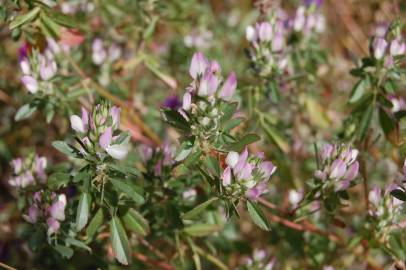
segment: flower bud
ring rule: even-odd
[[[76,132],[85,133],[86,131],[85,125],[80,117],[76,115],[72,115],[70,118],[71,125],[72,129],[76,131]]]
[[[105,149],[111,144],[112,140],[112,128],[110,127],[108,127],[105,131],[99,138],[99,144],[102,149]]]
[[[232,168],[234,168],[236,165],[239,159],[239,154],[236,152],[232,151],[230,152],[229,152],[227,156],[225,161],[228,166]]]
[[[390,53],[392,56],[403,55],[405,53],[406,49],[406,43],[402,42],[401,41],[400,39],[396,39],[392,41],[390,45]]]
[[[188,92],[186,92],[183,97],[182,108],[186,111],[188,111],[190,109],[191,105],[191,98],[192,98],[190,93]]]
[[[231,72],[230,74],[224,83],[220,91],[220,95],[219,95],[223,100],[230,101],[233,96],[237,86],[237,81],[236,77],[235,72]]]
[[[26,75],[22,77],[21,80],[24,85],[30,93],[35,94],[38,90],[38,84],[37,80],[34,77]]]
[[[374,39],[373,44],[372,43],[374,57],[379,60],[380,59],[381,59],[384,57],[387,46],[388,45],[385,39],[383,38],[378,37]]]
[[[256,32],[254,28],[255,27],[249,26],[247,26],[246,31],[246,38],[249,42],[253,42],[257,39]]]
[[[57,65],[55,61],[44,56],[42,57],[40,57],[40,76],[42,80],[46,81],[54,77],[57,71]]]
[[[210,65],[208,60],[201,52],[197,52],[193,55],[189,71],[189,73],[193,79],[196,79],[198,76],[203,74],[209,66]]]
[[[227,186],[231,184],[231,171],[230,167],[227,167],[223,172],[222,176],[222,180],[223,186]]]

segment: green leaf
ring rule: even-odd
[[[138,204],[142,204],[145,202],[144,197],[137,193],[137,192],[131,185],[123,181],[112,178],[110,178],[111,183],[112,183],[116,190],[124,193],[128,196],[135,202]]]
[[[276,130],[273,126],[269,125],[263,121],[262,120],[261,124],[269,140],[270,140],[276,143],[276,144],[284,153],[288,153],[290,151],[290,147],[288,143],[285,138],[287,138],[281,135],[279,131]]]
[[[373,104],[371,103],[368,107],[365,112],[362,116],[359,127],[359,137],[361,141],[363,141],[366,135],[372,119],[374,108]]]
[[[116,258],[121,264],[128,265],[130,262],[131,257],[131,252],[129,242],[125,231],[118,217],[114,216],[112,220],[110,221],[111,241],[112,246],[114,254]]]
[[[258,135],[254,134],[248,134],[238,140],[238,142],[232,144],[227,147],[228,150],[233,151],[240,152],[248,145],[259,140],[260,138]]]
[[[365,91],[366,85],[367,87],[367,81],[364,79],[362,79],[358,81],[354,87],[350,95],[349,103],[354,103],[361,99]]]
[[[104,219],[104,213],[102,208],[99,208],[95,215],[90,222],[86,230],[86,232],[88,239],[94,238],[93,237],[99,228],[103,225]]]
[[[75,158],[79,158],[80,156],[77,152],[77,150],[65,142],[63,141],[54,141],[53,143],[52,141],[52,146],[62,153],[68,156],[75,157]]]
[[[227,132],[233,129],[242,123],[242,122],[246,119],[241,117],[239,118],[235,118],[228,121],[224,124],[223,130]]]
[[[74,252],[73,249],[70,248],[65,246],[59,245],[57,245],[54,247],[57,252],[64,258],[66,259],[70,259],[73,255]]]
[[[220,123],[223,124],[227,123],[228,119],[229,121],[235,113],[238,107],[238,102],[234,102],[232,103],[226,103],[226,104],[223,109],[222,107],[221,113],[222,111],[223,115],[220,120]]]
[[[188,122],[186,120],[178,111],[170,109],[162,109],[163,117],[164,115],[164,120],[169,124],[176,128],[186,132],[188,132],[190,131],[190,127]]]
[[[268,221],[267,219],[260,208],[257,204],[253,202],[247,201],[247,206],[248,212],[251,218],[256,225],[262,229],[266,231],[268,231],[270,230],[270,226]]]
[[[107,166],[112,169],[112,170],[117,171],[125,175],[126,175],[130,174],[135,176],[139,175],[139,171],[136,168],[128,166],[112,164],[108,164]]]
[[[218,200],[218,198],[214,197],[200,204],[191,210],[187,212],[180,217],[183,219],[188,220],[192,219],[197,216],[203,212],[214,202]]]
[[[19,108],[19,109],[16,114],[14,118],[15,121],[18,121],[23,120],[28,118],[37,110],[37,106],[33,106],[30,104],[26,104]]]
[[[78,240],[73,238],[68,238],[64,241],[68,244],[84,249],[90,252],[92,251],[91,248],[81,241]]]
[[[70,180],[70,176],[68,173],[60,172],[55,172],[49,176],[47,180],[47,184],[50,189],[54,190],[58,189],[62,187],[66,187],[68,184]]]
[[[41,28],[45,34],[52,37],[56,39],[60,36],[60,26],[57,24],[44,13],[42,13],[40,17],[41,23]]]
[[[184,141],[181,145],[179,149],[175,158],[175,161],[179,162],[187,158],[191,152],[193,148],[193,143],[189,141]]]
[[[41,10],[40,7],[35,7],[35,8],[31,10],[27,13],[22,15],[17,16],[10,24],[9,26],[11,31],[13,29],[21,26],[35,19]]]
[[[387,137],[395,130],[396,126],[396,124],[393,118],[388,115],[386,111],[382,108],[380,108],[379,111],[379,119],[381,127],[383,131]]]
[[[69,16],[59,12],[53,10],[49,12],[46,12],[46,14],[49,18],[49,19],[58,24],[69,28],[78,28],[78,24],[77,24],[75,19]]]
[[[150,233],[150,228],[147,220],[139,213],[135,210],[131,208],[126,213],[123,217],[123,221],[125,225],[126,228],[133,231],[137,234],[140,235],[145,236]]]
[[[89,216],[90,202],[90,195],[86,193],[83,193],[80,198],[79,203],[77,210],[76,219],[76,227],[77,231],[81,231],[86,225],[88,221]]]
[[[183,231],[189,235],[191,236],[200,237],[206,236],[219,231],[221,228],[222,227],[217,224],[195,224],[184,228]]]
[[[406,203],[406,192],[400,189],[395,189],[390,192],[392,196],[393,196],[397,199],[403,201],[405,201]]]

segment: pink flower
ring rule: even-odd
[[[26,75],[22,77],[21,80],[24,85],[30,93],[35,94],[38,90],[39,86],[37,81],[34,77]]]
[[[54,60],[44,56],[43,56],[41,57],[40,58],[40,76],[42,80],[46,81],[54,77],[57,71],[57,65],[55,61]]]
[[[220,91],[219,97],[220,96],[223,100],[230,101],[233,96],[237,86],[237,82],[235,72],[231,72],[230,74],[224,83]]]
[[[57,199],[58,200],[54,202],[49,209],[49,212],[52,218],[53,218],[56,220],[62,221],[65,220],[65,208],[67,203],[65,194],[60,194]]]
[[[231,169],[232,168],[228,167],[223,171],[222,178],[222,182],[224,186],[227,186],[231,184]]]
[[[197,79],[197,77],[203,74],[209,66],[210,64],[207,58],[201,52],[197,52],[193,55],[189,71],[189,73],[193,79]]]
[[[50,235],[54,234],[58,232],[60,228],[60,223],[55,219],[51,217],[50,216],[47,220],[48,230],[47,229],[47,234]]]
[[[405,53],[406,49],[406,43],[402,42],[401,41],[400,39],[396,39],[392,41],[390,45],[390,54],[393,56],[401,55]]]
[[[113,125],[114,127],[118,128],[120,124],[120,118],[121,108],[117,107],[118,106],[114,106],[110,109],[110,113],[112,117]]]
[[[330,178],[335,179],[339,179],[343,177],[346,172],[346,165],[343,160],[340,159],[336,159],[332,164],[330,170]]]
[[[383,38],[378,37],[376,38],[375,38],[372,45],[374,57],[379,60],[380,59],[382,59],[384,55],[388,45],[386,40]]]
[[[270,161],[266,161],[261,164],[260,171],[263,175],[263,179],[268,180],[275,171],[276,171],[277,167],[273,165],[274,164]]]
[[[251,200],[256,201],[260,196],[268,191],[268,186],[266,182],[264,181],[262,182],[261,182],[254,187],[250,189],[246,192],[246,197]]]
[[[191,105],[191,98],[192,98],[190,93],[188,92],[186,92],[183,97],[183,99],[182,108],[186,111],[188,111],[190,109]]]
[[[200,82],[198,93],[199,96],[210,96],[214,94],[217,89],[219,82],[218,78],[210,72],[205,72]]]
[[[111,144],[112,138],[112,128],[110,127],[108,127],[105,131],[99,138],[99,144],[101,148],[105,149]]]

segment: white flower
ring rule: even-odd
[[[81,118],[82,117],[80,117],[76,115],[72,115],[70,118],[71,125],[72,129],[78,132],[84,133],[86,131],[85,126]]]
[[[112,157],[119,160],[124,159],[128,153],[128,147],[127,145],[119,144],[114,144],[116,145],[111,145],[109,146],[105,149],[108,154]]]

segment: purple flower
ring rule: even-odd
[[[332,164],[330,170],[330,178],[335,179],[339,179],[343,177],[346,172],[346,165],[344,161],[340,159],[336,159]]]
[[[21,80],[25,87],[30,93],[35,94],[38,90],[39,86],[37,81],[34,77],[26,75],[22,77]]]
[[[246,193],[246,197],[251,200],[256,201],[260,196],[268,191],[268,186],[266,182],[264,181],[265,182],[261,182],[254,187],[250,189],[248,189]]]
[[[219,73],[221,72],[221,68],[219,64],[216,60],[212,60],[210,63],[210,71],[214,74]]]
[[[268,22],[261,22],[256,25],[256,30],[258,34],[259,40],[263,42],[267,42],[271,40],[272,38],[273,32],[272,25]]]
[[[405,53],[406,49],[406,43],[402,42],[400,39],[396,39],[392,41],[390,45],[390,53],[392,56],[403,55]]]
[[[108,127],[105,131],[99,138],[99,144],[101,148],[105,149],[111,144],[112,138],[112,128],[110,127]]]
[[[231,184],[231,169],[232,168],[228,167],[223,171],[222,178],[222,182],[224,186],[227,186]]]
[[[384,56],[388,45],[386,40],[384,38],[376,37],[373,42],[372,44],[373,52],[374,57],[379,60],[380,58],[381,60]]]
[[[11,164],[14,170],[14,174],[19,174],[22,170],[23,161],[22,158],[18,158],[13,160],[12,160]]]
[[[28,57],[28,53],[29,47],[28,43],[24,43],[24,45],[19,48],[18,52],[19,56],[19,60],[21,61],[23,59]]]
[[[316,5],[317,8],[320,8],[323,2],[323,0],[304,0],[304,4],[308,7],[312,5],[312,4]]]
[[[273,165],[274,164],[270,161],[266,161],[261,164],[260,171],[263,175],[263,179],[268,180],[275,171],[276,171],[277,167]]]
[[[379,187],[375,186],[369,191],[368,198],[368,200],[372,205],[376,207],[380,204],[381,198],[381,189]]]
[[[244,167],[238,172],[237,177],[240,180],[247,180],[251,178],[252,172],[254,168],[254,165],[250,164],[251,163],[246,163]]]
[[[50,235],[54,234],[58,232],[60,227],[60,223],[55,219],[51,217],[50,216],[47,220],[47,225],[48,227],[47,234]]]
[[[345,181],[346,180],[351,181],[357,177],[359,169],[359,165],[358,161],[355,161],[348,169],[344,176]]]
[[[335,148],[333,145],[329,144],[325,144],[321,150],[320,155],[320,159],[321,157],[322,162],[324,162],[328,159],[330,159],[332,155]]]
[[[44,56],[40,57],[40,76],[42,80],[46,81],[54,77],[57,71],[57,66],[56,62],[52,59],[48,59],[50,58]]]
[[[104,48],[103,41],[99,38],[97,38],[93,41],[92,46],[92,59],[94,64],[99,65],[103,64],[107,57],[107,53],[105,49]]]
[[[149,161],[152,157],[153,153],[153,150],[150,146],[146,145],[142,145],[140,148],[140,156],[143,161],[144,162],[145,162]]]
[[[272,41],[272,50],[278,52],[282,50],[283,49],[284,41],[283,35],[280,33],[276,33],[273,38]]]
[[[190,76],[194,79],[197,79],[197,77],[203,74],[209,66],[210,64],[207,58],[201,52],[197,52],[193,55],[189,71]]]
[[[166,98],[163,104],[164,107],[169,108],[175,110],[179,109],[181,106],[182,105],[180,99],[179,101],[179,97],[177,95],[173,95]]]
[[[65,194],[60,194],[57,199],[58,200],[54,202],[49,209],[49,212],[52,218],[56,220],[62,221],[65,220],[65,209],[67,202]]]
[[[120,124],[120,118],[121,108],[117,106],[113,106],[110,110],[110,113],[112,117],[113,125],[114,127],[118,128]]]
[[[188,92],[186,92],[183,97],[183,101],[182,106],[183,110],[188,111],[190,109],[191,105],[191,100],[192,98],[190,93]]]
[[[199,86],[198,93],[199,96],[210,96],[214,94],[216,92],[219,82],[218,78],[211,72],[205,72],[205,73],[202,78]]]
[[[35,167],[34,169],[35,173],[40,180],[44,183],[47,177],[45,170],[47,166],[47,160],[45,157],[41,157],[37,156],[35,158]]]
[[[220,92],[219,96],[224,100],[229,101],[233,96],[237,86],[237,81],[236,77],[235,72],[231,72],[230,74],[224,83],[220,91]]]
[[[248,150],[246,147],[245,150],[239,156],[238,162],[236,164],[233,169],[234,171],[234,173],[238,173],[245,167],[248,156]]]
[[[39,210],[36,204],[34,204],[30,206],[28,210],[28,215],[24,215],[23,217],[24,217],[26,221],[33,224],[37,222],[39,214]]]

